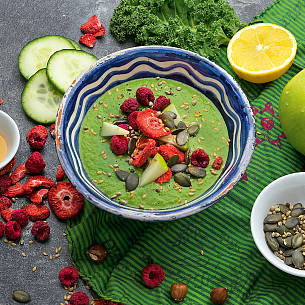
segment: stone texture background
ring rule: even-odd
[[[79,29],[81,24],[85,23],[90,16],[94,14],[100,17],[107,31],[113,10],[118,4],[120,0],[67,0],[63,1],[55,0],[16,0],[0,0],[0,7],[1,16],[0,21],[0,96],[4,101],[0,109],[8,113],[17,123],[20,131],[21,139],[20,147],[16,157],[18,164],[24,163],[31,152],[24,137],[35,123],[28,119],[21,107],[20,98],[25,82],[18,70],[18,55],[22,47],[29,41],[42,35],[57,34],[65,36],[78,41],[81,34]],[[51,236],[48,242],[44,244],[39,243],[27,244],[32,238],[30,231],[32,222],[23,230],[23,237],[25,244],[14,247],[0,240],[0,305],[9,305],[18,304],[11,299],[11,294],[14,289],[22,289],[28,291],[32,297],[31,305],[50,305],[59,304],[64,301],[63,297],[66,291],[62,288],[58,280],[58,272],[62,267],[70,265],[67,240],[62,235],[65,230],[65,223],[58,221],[52,214],[48,220],[51,227]],[[270,4],[273,0],[228,0],[242,20],[248,22]],[[89,51],[99,58],[118,50],[132,46],[132,43],[118,44],[108,32],[103,39],[97,40],[95,47]],[[55,179],[56,170],[59,163],[55,152],[54,141],[49,135],[42,154],[47,164],[44,174],[50,178]],[[63,247],[60,258],[49,260],[42,252],[54,255],[54,251],[59,246]],[[20,199],[12,206],[19,209],[23,203],[27,203],[25,199]],[[78,286],[78,290],[85,290],[84,285],[81,281]],[[37,269],[34,273],[32,269],[36,265]],[[26,257],[21,256],[22,252],[26,253]]]

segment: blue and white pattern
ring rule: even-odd
[[[58,113],[56,125],[56,143],[59,159],[67,175],[73,184],[84,197],[96,206],[114,214],[129,218],[147,221],[165,221],[185,217],[198,212],[212,205],[230,191],[243,175],[250,160],[254,148],[255,134],[255,127],[253,115],[247,98],[238,85],[228,73],[214,63],[194,53],[178,48],[155,46],[139,47],[123,50],[104,57],[79,76],[75,83],[69,88],[64,96]],[[157,77],[158,76],[176,80],[191,86],[203,93],[213,102],[221,113],[226,123],[230,139],[229,155],[224,170],[214,185],[206,192],[187,205],[180,206],[170,209],[149,211],[121,205],[113,201],[97,188],[87,175],[81,161],[79,151],[79,133],[83,119],[90,108],[100,96],[110,89],[124,82],[141,78]]]

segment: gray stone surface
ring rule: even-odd
[[[107,31],[113,10],[118,4],[120,0],[67,0],[63,1],[55,0],[0,0],[0,7],[1,16],[0,21],[0,96],[4,101],[0,109],[8,113],[18,124],[21,137],[21,144],[16,157],[18,164],[24,163],[31,151],[25,140],[26,134],[34,124],[23,112],[20,101],[20,96],[25,83],[18,70],[18,55],[22,47],[29,41],[40,36],[50,34],[57,34],[69,37],[77,41],[81,34],[79,28],[91,15],[95,14],[100,17]],[[58,273],[61,268],[71,264],[68,252],[68,243],[62,235],[65,229],[65,223],[59,222],[52,214],[48,220],[51,227],[51,236],[49,241],[44,244],[35,242],[32,246],[27,243],[32,239],[30,231],[32,223],[23,230],[23,237],[25,244],[14,247],[0,240],[0,305],[10,305],[17,304],[11,297],[11,292],[15,289],[24,289],[32,295],[32,305],[50,305],[59,304],[64,301],[63,297],[66,291],[62,288],[58,280]],[[255,15],[262,11],[273,0],[229,0],[241,19],[247,22]],[[99,58],[118,50],[131,46],[132,44],[118,44],[108,32],[103,39],[97,41],[96,46],[90,51]],[[53,140],[49,135],[43,152],[43,156],[47,164],[44,174],[54,180],[58,164]],[[43,256],[42,251],[54,255],[55,248],[63,246],[60,258],[51,260],[47,257]],[[12,206],[17,209],[24,203],[28,203],[26,199],[20,199]],[[78,290],[85,290],[83,283],[78,284]],[[37,269],[34,273],[32,269],[36,265]],[[23,251],[27,257],[20,256]]]

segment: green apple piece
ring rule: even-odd
[[[129,133],[129,131],[122,128],[114,124],[109,123],[105,122],[104,121],[101,130],[101,136],[106,136],[123,135],[128,135]]]
[[[285,87],[280,97],[279,104],[279,113],[281,126],[287,138],[290,143],[296,150],[305,155],[305,84],[305,69],[301,71],[290,80]]]
[[[187,151],[187,150],[189,147],[189,140],[185,145],[181,146],[176,143],[176,135],[169,134],[171,135],[164,136],[157,139],[167,144],[171,144],[178,148],[178,149],[183,151]]]
[[[182,120],[174,104],[172,102],[170,105],[165,108],[162,112],[169,111],[170,111],[176,114],[177,117],[176,118],[174,121],[174,122],[177,127],[177,125],[181,120],[182,122]]]
[[[147,184],[152,182],[161,176],[168,171],[168,167],[166,162],[163,157],[159,154],[157,153],[151,161],[147,168],[144,171],[141,177],[139,186],[144,186]]]

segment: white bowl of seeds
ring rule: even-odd
[[[305,277],[305,171],[284,176],[274,181],[264,188],[257,198],[253,206],[251,216],[251,230],[253,238],[258,249],[267,260],[276,267],[283,271],[296,276]]]

